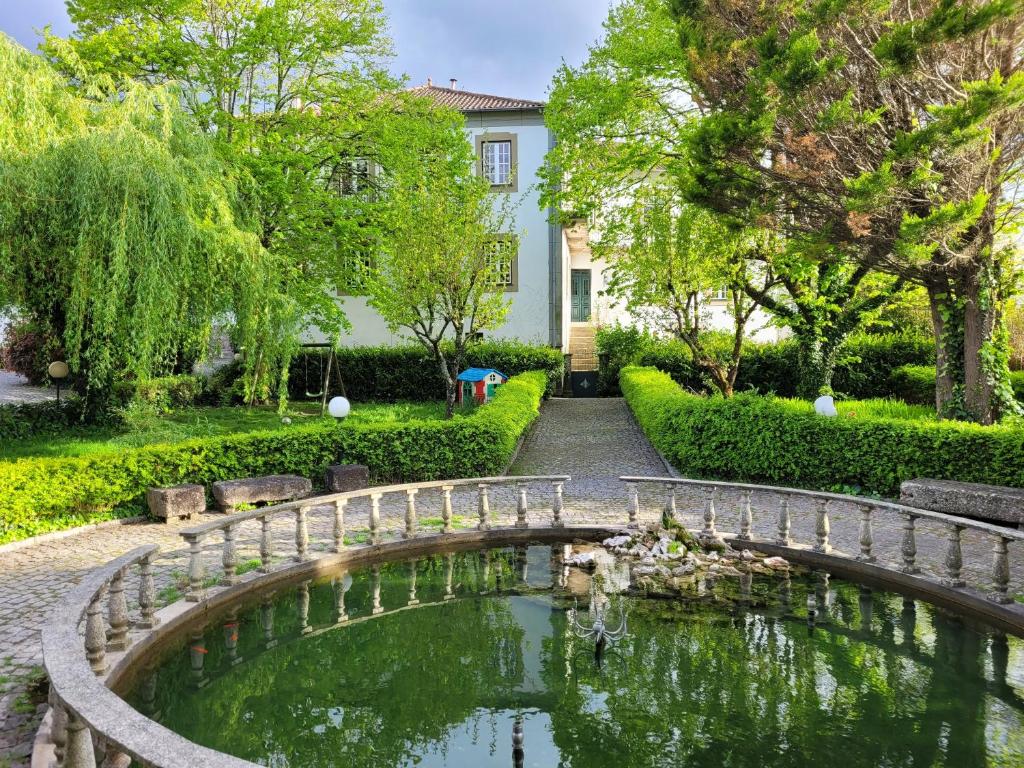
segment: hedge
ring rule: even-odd
[[[916,335],[895,334],[873,335],[862,334],[850,337],[839,350],[833,381],[833,390],[853,399],[863,399],[893,396],[891,380],[894,369],[906,365],[935,365],[935,350],[933,341]],[[755,390],[763,394],[772,393],[782,397],[795,397],[798,345],[793,339],[771,344],[745,342],[736,384],[735,391]],[[712,392],[712,387],[705,373],[694,363],[689,349],[683,342],[674,340],[649,341],[641,347],[634,360],[637,365],[657,368],[670,374],[675,381],[685,388],[698,392]],[[731,340],[714,335],[709,339],[712,350],[722,346],[722,353],[726,356],[726,347],[731,347]],[[610,378],[614,375],[610,370],[605,377]]]
[[[400,482],[491,475],[503,471],[520,437],[538,414],[546,382],[545,372],[530,372],[514,377],[500,388],[492,401],[467,415],[450,420],[414,420],[402,423],[348,425],[325,421],[281,431],[242,434],[73,458],[29,458],[0,463],[0,543],[99,519],[143,513],[145,507],[144,496],[146,488],[192,482],[207,485],[216,480],[277,473],[295,473],[321,483],[325,466],[334,463],[360,463],[369,465],[374,482]]]
[[[950,421],[915,421],[872,417],[828,418],[818,416],[807,402],[743,393],[728,399],[692,395],[682,390],[668,374],[652,368],[630,367],[623,370],[620,379],[623,393],[642,427],[655,446],[686,476],[789,486],[821,490],[850,490],[893,497],[898,496],[900,482],[917,476],[1024,487],[1024,429],[1011,426],[986,426]]]
[[[934,405],[935,399],[936,371],[934,367],[924,366],[906,365],[898,368],[892,372],[890,385],[894,396],[913,404]],[[1010,380],[1017,400],[1024,402],[1024,371],[1011,371]]]
[[[57,434],[70,427],[80,423],[83,417],[82,401],[76,397],[66,397],[59,403],[53,400],[35,403],[13,404],[0,405],[0,435],[5,440],[25,439],[36,435]]]
[[[358,347],[342,348],[336,351],[336,370],[340,371],[347,397],[356,402],[433,401],[445,399],[445,387],[437,365],[421,345]],[[467,353],[466,366],[496,368],[510,377],[529,371],[543,371],[546,376],[546,395],[552,394],[563,379],[564,359],[559,349],[516,342],[491,341],[472,345]],[[320,392],[327,352],[319,350],[313,352],[303,352],[294,359],[289,373],[289,397],[294,400],[307,399],[307,394]],[[337,392],[339,381],[332,375],[331,392]]]

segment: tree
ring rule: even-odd
[[[627,309],[635,315],[648,314],[653,322],[664,327],[688,346],[696,363],[706,371],[722,396],[731,397],[738,374],[746,328],[758,304],[747,295],[745,287],[760,279],[759,293],[767,295],[776,281],[768,270],[756,275],[752,255],[773,248],[772,238],[765,232],[731,230],[711,214],[681,201],[673,185],[654,182],[635,196],[630,202],[610,211],[594,250],[596,255],[609,261],[607,293],[625,301]],[[724,359],[706,337],[707,302],[711,294],[724,290],[732,323],[730,347]]]
[[[680,45],[676,23],[665,0],[626,0],[613,8],[605,25],[605,37],[591,49],[588,60],[579,68],[563,66],[556,75],[546,115],[559,141],[549,155],[544,184],[546,202],[575,216],[608,216],[608,200],[628,200],[643,196],[652,179],[670,180],[680,187],[691,177],[690,133],[705,111],[701,102],[691,99],[690,62]],[[751,251],[761,264],[752,266],[752,274],[772,274],[777,278],[770,293],[742,280],[737,287],[793,331],[800,349],[799,392],[808,398],[830,389],[835,352],[845,338],[858,329],[897,292],[898,280],[866,280],[872,272],[850,264],[845,251],[795,235],[782,247],[781,241],[765,251]],[[778,228],[769,221],[723,214],[722,224],[740,228]]]
[[[1020,28],[1024,6],[1011,0],[920,0],[916,2],[736,2],[728,4],[673,0],[687,93],[702,115],[687,131],[680,149],[691,164],[683,182],[688,200],[745,221],[755,221],[844,252],[866,269],[885,271],[924,286],[929,293],[938,352],[937,405],[941,413],[987,423],[1015,407],[1008,380],[1006,340],[1001,321],[1010,252],[999,239],[1019,213],[1014,200],[1004,198],[1018,182],[1024,150],[1024,74],[1021,70]]]
[[[165,3],[146,0],[70,0],[67,10],[77,29],[69,40],[48,34],[41,48],[75,82],[106,76],[118,84],[131,80],[158,85],[172,83],[180,88],[182,102],[239,176],[250,180],[243,190],[256,216],[260,244],[274,256],[277,274],[265,276],[282,298],[273,311],[256,318],[237,318],[263,339],[260,355],[246,353],[251,392],[283,391],[289,359],[300,334],[310,325],[336,336],[347,323],[332,290],[351,267],[353,243],[365,235],[369,215],[365,197],[338,194],[353,162],[366,155],[365,137],[378,121],[394,119],[395,113],[380,96],[398,86],[382,66],[391,52],[381,0],[188,0]]]
[[[380,135],[377,150],[380,166],[378,181],[385,197],[380,216],[382,237],[373,252],[374,263],[364,282],[370,302],[393,329],[407,329],[434,356],[446,385],[446,417],[454,415],[458,378],[468,347],[481,332],[499,327],[504,321],[510,302],[504,298],[501,277],[517,244],[509,195],[493,196],[488,181],[475,173],[472,149],[466,139],[463,118],[456,112],[435,107],[426,100],[409,98],[401,109],[404,119]]]
[[[280,299],[265,277],[276,268],[248,223],[233,180],[209,141],[179,107],[177,95],[167,89],[137,86],[126,89],[118,99],[87,100],[68,91],[47,63],[0,36],[0,80],[11,85],[0,96],[0,276],[5,287],[4,302],[27,312],[54,337],[60,339],[92,413],[106,405],[113,380],[129,375],[144,378],[168,371],[182,353],[199,356],[205,351],[213,318],[229,313],[254,318],[273,310]],[[257,350],[261,340],[243,329],[242,341]]]

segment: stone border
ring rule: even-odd
[[[153,520],[146,514],[125,518],[118,518],[95,523],[91,523],[68,529],[50,532],[10,542],[0,545],[0,554],[17,551],[26,547],[60,540],[81,534],[120,526],[137,524]]]

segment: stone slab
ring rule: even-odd
[[[147,502],[151,516],[167,520],[190,518],[194,514],[201,514],[206,511],[206,499],[204,486],[196,484],[184,484],[175,486],[160,488],[148,488],[147,493]]]
[[[326,487],[331,493],[341,493],[369,488],[369,471],[367,466],[356,464],[328,466],[325,473]]]
[[[900,503],[923,509],[1000,523],[1009,523],[1024,528],[1024,489],[926,478],[919,478],[901,483]]]
[[[312,492],[312,484],[309,479],[294,475],[273,475],[213,482],[212,493],[219,509],[226,512],[232,512],[240,504],[270,503],[288,501],[308,497]]]

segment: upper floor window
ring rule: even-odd
[[[730,297],[728,288],[724,286],[713,291],[711,297],[711,301],[718,302],[724,302],[728,301]]]
[[[369,187],[371,175],[371,168],[369,160],[362,158],[341,160],[334,168],[331,173],[328,184],[330,189],[338,195],[354,195],[363,192]]]
[[[491,184],[492,190],[511,192],[516,191],[517,138],[514,134],[502,133],[486,133],[477,137],[476,143],[479,171]]]
[[[496,288],[507,292],[518,290],[518,238],[514,235],[494,235],[485,246],[485,255]]]

